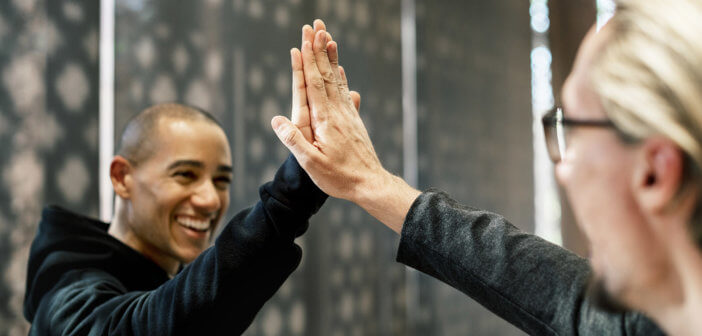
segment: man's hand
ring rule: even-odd
[[[299,125],[293,125],[283,117],[275,117],[272,122],[274,128],[281,139],[297,157],[303,168],[310,170],[310,176],[324,191],[333,196],[354,201],[361,192],[357,190],[385,173],[379,161],[363,124],[353,103],[343,71],[338,66],[338,55],[335,42],[329,40],[327,31],[319,30],[314,35],[313,43],[307,40],[303,41],[301,58],[293,57],[292,66],[296,84],[302,73],[305,82],[306,99],[297,98],[298,102],[306,101],[310,109],[310,126],[314,134],[314,142],[300,140],[307,139]],[[296,85],[295,96],[302,97],[300,85]],[[297,56],[296,49],[292,53]],[[304,107],[297,110],[303,111]]]
[[[293,48],[291,52],[292,78],[292,108],[291,121],[302,133],[304,137],[308,142],[313,143],[314,139],[313,129],[311,126],[310,111],[308,106],[304,73],[303,74],[302,56],[299,49]],[[308,25],[304,25],[302,29],[301,47],[307,41],[313,44],[315,34],[320,31],[326,31],[326,26],[322,20],[314,20],[314,28]],[[349,92],[357,110],[360,103],[360,95],[356,92]],[[327,32],[328,45],[333,41],[331,35]]]
[[[313,41],[309,41],[309,29],[303,28],[303,41],[301,55],[294,48],[291,53],[294,78],[293,100],[298,112],[296,124],[281,116],[273,118],[272,125],[278,137],[291,151],[316,184],[329,195],[349,200],[358,204],[384,223],[399,233],[409,207],[419,193],[399,178],[389,173],[382,167],[358,112],[360,97],[357,93],[349,90],[345,72],[338,64],[338,48],[320,20],[316,20]],[[309,123],[305,122],[304,109],[301,105],[305,100],[309,108]],[[299,77],[304,76],[306,99],[302,99],[303,93]],[[308,124],[313,136],[307,137],[305,128]]]

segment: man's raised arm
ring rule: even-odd
[[[591,334],[596,335],[661,334],[660,330],[649,319],[638,313],[609,314],[595,308],[584,296],[590,269],[587,261],[564,249],[535,236],[520,231],[500,215],[460,205],[441,192],[431,191],[421,193],[382,167],[354,103],[343,68],[338,67],[338,51],[336,43],[324,32],[318,31],[313,43],[303,43],[301,56],[312,128],[315,138],[313,143],[305,141],[301,131],[283,116],[272,119],[272,126],[280,140],[289,148],[316,184],[329,195],[352,201],[402,236],[397,260],[447,283],[462,291],[503,318],[530,334],[551,335]],[[300,64],[293,60],[293,69]]]

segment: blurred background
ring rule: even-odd
[[[0,0],[0,302],[0,335],[26,335],[29,327],[22,315],[27,256],[43,206],[54,203],[91,216],[109,218],[111,190],[100,187],[100,171],[111,154],[110,147],[130,116],[155,102],[180,101],[209,110],[224,123],[233,150],[234,174],[230,215],[258,200],[257,187],[270,178],[287,154],[269,127],[273,115],[289,114],[290,96],[289,48],[300,45],[300,26],[322,17],[337,42],[352,87],[363,95],[361,113],[384,166],[420,189],[438,187],[460,202],[502,213],[517,226],[584,254],[581,238],[554,183],[542,139],[539,116],[558,102],[558,93],[582,37],[595,21],[603,22],[614,9],[610,0],[459,1],[401,0],[217,0],[195,1],[142,0],[94,1]],[[453,288],[394,262],[399,237],[359,208],[341,200],[330,200],[312,222],[309,232],[298,241],[304,252],[302,265],[258,315],[246,335],[523,335]],[[100,42],[108,45],[115,58],[100,56]],[[115,34],[105,34],[105,23]]]

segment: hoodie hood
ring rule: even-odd
[[[167,273],[154,263],[107,233],[109,224],[71,212],[56,206],[49,206],[43,210],[37,233],[30,250],[28,266],[24,307],[24,315],[31,323],[43,296],[53,288],[63,275],[73,270],[90,269],[102,270],[118,279],[130,291],[154,289],[169,279]]]

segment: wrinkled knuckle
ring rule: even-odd
[[[283,142],[289,146],[295,146],[297,140],[296,133],[293,129],[289,127],[284,131],[283,138]]]
[[[311,81],[310,83],[312,87],[318,90],[323,90],[325,87],[325,82],[323,78],[321,77],[315,77],[310,80]]]
[[[335,84],[335,77],[331,71],[321,74],[325,83]]]

